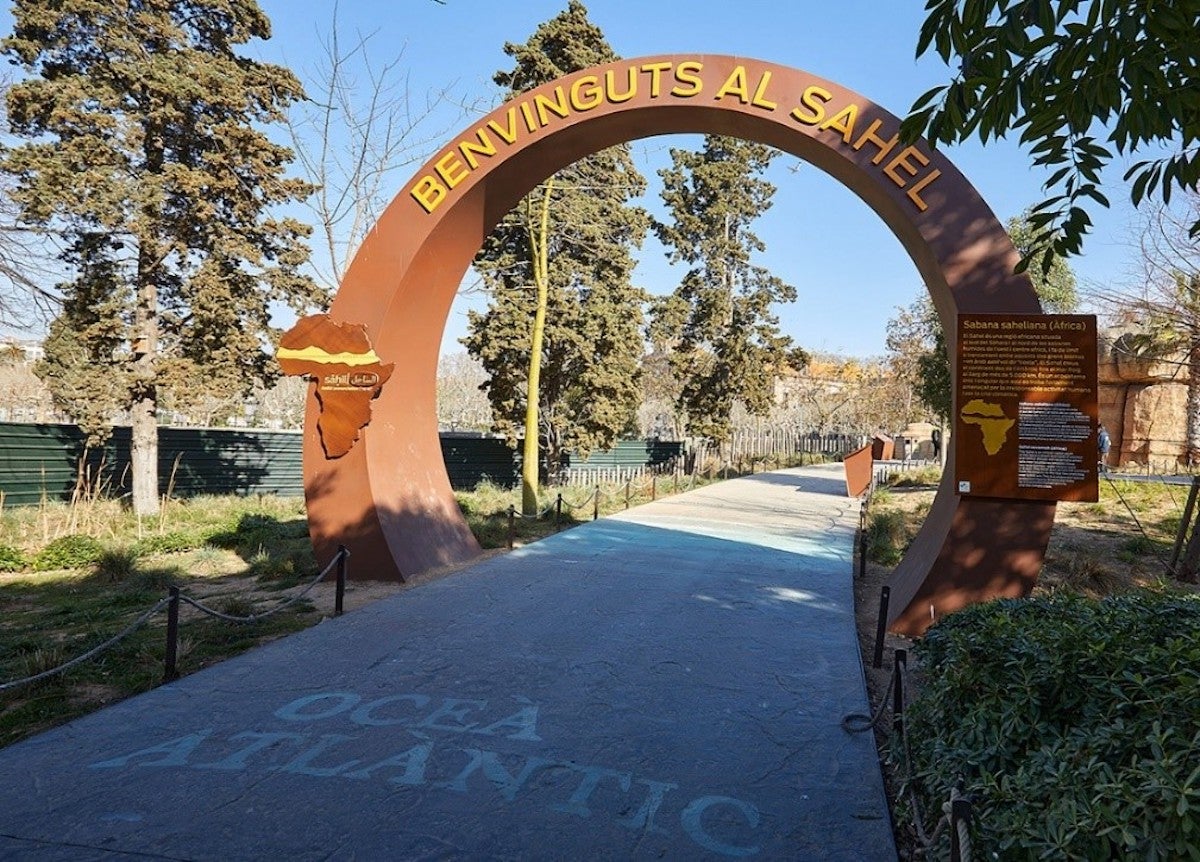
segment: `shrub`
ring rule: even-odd
[[[975,799],[975,849],[979,858],[1194,859],[1200,842],[1200,772],[1196,759],[1200,737],[1200,596],[1144,591],[1097,600],[1060,594],[1034,600],[1004,600],[967,608],[936,623],[917,646],[925,681],[908,714],[910,784],[928,812],[937,812],[960,776]]]
[[[87,568],[97,562],[106,549],[96,538],[84,535],[67,535],[54,540],[35,554],[32,567],[35,571],[47,571],[61,569]]]
[[[113,583],[125,582],[137,574],[139,557],[138,551],[132,548],[111,548],[103,551],[92,565],[94,575]]]
[[[0,544],[0,571],[5,572],[18,572],[24,570],[29,564],[24,555],[20,550],[8,545]]]
[[[146,537],[138,541],[134,546],[137,552],[144,555],[154,554],[177,553],[194,549],[204,544],[204,538],[198,534],[174,531],[168,533]]]
[[[883,565],[894,565],[900,561],[908,542],[908,519],[902,511],[897,510],[869,511],[866,535],[868,556],[874,561]]]

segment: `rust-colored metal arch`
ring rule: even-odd
[[[356,577],[391,579],[474,557],[480,550],[457,507],[442,460],[436,420],[436,373],[441,335],[460,280],[489,231],[528,191],[557,170],[604,147],[654,135],[676,133],[726,134],[773,145],[830,173],[871,207],[899,239],[918,268],[952,341],[957,313],[1038,313],[1041,307],[1026,276],[1013,274],[1017,257],[1006,232],[970,184],[945,158],[922,144],[907,148],[895,140],[899,119],[855,93],[797,69],[745,58],[708,55],[667,55],[622,61],[573,74],[506,103],[456,137],[416,175],[387,209],[358,252],[331,307],[334,321],[364,325],[383,361],[396,363],[395,373],[373,405],[373,416],[358,445],[342,458],[327,459],[315,430],[319,405],[309,396],[304,447],[305,483],[311,534],[320,560],[331,559],[339,542],[354,548]],[[1027,594],[1040,569],[1055,511],[1054,503],[960,499],[950,486],[951,463],[922,530],[891,579],[890,628],[917,635],[936,617],[981,599]]]

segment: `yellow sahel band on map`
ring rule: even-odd
[[[363,353],[352,353],[348,352],[330,353],[318,347],[310,346],[297,349],[283,347],[279,348],[276,355],[277,359],[315,362],[323,364],[338,364],[350,366],[368,365],[380,363],[380,359],[375,353],[373,349]]]

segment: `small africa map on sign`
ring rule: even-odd
[[[997,455],[1006,442],[1008,433],[1015,423],[1015,419],[1008,418],[1000,405],[978,399],[974,399],[965,404],[960,412],[961,420],[966,424],[979,426],[982,434],[982,443],[987,454],[991,456]]]
[[[347,453],[359,438],[359,432],[371,419],[371,401],[377,397],[394,369],[394,363],[383,364],[375,353],[363,325],[337,323],[323,313],[303,318],[282,337],[276,356],[285,375],[307,376],[316,381],[316,396],[321,407],[317,425],[327,458],[337,458]]]

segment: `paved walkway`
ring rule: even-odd
[[[377,860],[436,859],[896,859],[872,735],[843,732],[840,717],[868,709],[853,624],[851,549],[858,504],[845,498],[840,467],[791,470],[728,481],[574,529],[336,619],[0,751],[0,859]]]

